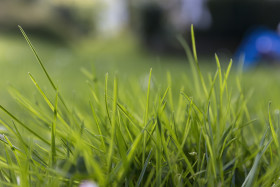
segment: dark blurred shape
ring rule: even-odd
[[[132,15],[132,28],[137,31],[140,35],[146,47],[153,51],[157,52],[168,53],[175,53],[179,51],[183,51],[176,39],[177,34],[185,34],[186,30],[189,29],[191,24],[203,30],[207,29],[211,24],[211,16],[207,8],[206,4],[206,0],[175,0],[173,1],[154,1],[148,2],[142,1],[142,3],[134,4],[131,9]]]
[[[151,48],[156,49],[154,50],[160,51],[164,50],[164,45],[163,45],[166,39],[166,31],[164,27],[164,13],[163,9],[159,6],[155,4],[149,4],[151,5],[147,5],[143,6],[140,12],[141,24],[142,22],[141,29],[141,35],[142,39],[145,43],[147,45]]]
[[[280,5],[280,1],[256,0],[252,1],[252,0],[211,0],[208,2],[208,6],[211,12],[213,19],[212,25],[209,33],[218,35],[223,36],[232,35],[238,36],[242,36],[249,28],[260,25],[265,25],[269,27],[274,29],[278,23],[280,19],[280,10],[279,12]]]
[[[163,10],[158,6],[154,4],[152,5],[151,5],[143,7],[142,14],[143,29],[143,33],[146,38],[149,39],[153,37],[156,37],[156,35],[162,32],[164,32],[164,30],[163,23],[164,25],[163,19],[164,13],[163,15]]]
[[[212,23],[211,27],[207,30],[202,30],[196,29],[196,39],[199,52],[210,55],[216,52],[221,49],[226,49],[231,52],[230,57],[232,56],[234,52],[238,47],[244,36],[248,34],[254,28],[262,26],[272,30],[276,28],[277,25],[280,20],[280,1],[258,0],[209,0],[207,4],[210,10],[212,18]]]
[[[182,51],[181,46],[174,44],[176,40],[175,37],[178,33],[182,35],[189,41],[190,24],[194,24],[198,54],[207,55],[212,55],[216,52],[232,57],[233,53],[238,47],[245,34],[252,28],[260,26],[264,26],[270,29],[274,29],[280,20],[280,1],[256,0],[255,1],[249,0],[188,0],[158,1],[154,0],[153,3],[149,2],[134,4],[131,9],[132,15],[132,26],[142,37],[146,44],[146,46],[154,51],[158,51],[166,53],[174,53],[174,51]],[[139,23],[142,27],[138,27]]]

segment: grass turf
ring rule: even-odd
[[[34,85],[35,92],[31,91],[25,80],[18,80],[21,73],[14,78],[22,85],[9,87],[9,92],[21,107],[6,102],[7,106],[1,105],[1,130],[0,181],[1,185],[44,186],[78,186],[83,180],[94,181],[100,186],[124,185],[131,186],[199,186],[204,185],[215,186],[219,185],[226,186],[279,185],[279,113],[275,106],[279,106],[278,89],[279,78],[276,71],[266,70],[259,70],[243,73],[236,69],[230,73],[231,63],[225,65],[215,56],[217,69],[200,67],[195,50],[191,51],[183,40],[179,38],[187,53],[189,66],[180,64],[160,64],[143,74],[143,69],[148,69],[149,63],[136,66],[137,61],[131,64],[115,64],[110,69],[106,63],[106,49],[97,50],[101,64],[96,63],[95,69],[83,68],[79,71],[81,64],[68,64],[72,69],[67,71],[67,64],[55,71],[56,65],[48,67],[44,65],[29,41],[28,37],[24,35],[32,49],[42,69],[41,74],[32,64],[29,68],[29,82]],[[124,50],[133,54],[130,59],[128,54],[114,60],[140,61],[136,54],[129,48]],[[118,66],[119,73],[109,73],[102,79],[102,69],[113,71]],[[77,94],[69,93],[70,86],[77,86]],[[87,46],[81,49],[83,55],[90,53]],[[66,73],[63,75],[54,75],[55,72]],[[154,61],[148,56],[144,61]],[[11,69],[1,76],[8,76]],[[62,80],[59,84],[52,77]],[[192,37],[194,45],[194,35],[192,29]],[[78,60],[80,56],[73,59]]]

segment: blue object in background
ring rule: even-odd
[[[280,61],[280,36],[277,32],[267,29],[260,28],[255,30],[244,39],[239,48],[235,56],[235,57],[238,61],[243,60],[244,62],[244,66],[243,64],[244,69],[246,69],[251,68],[255,66],[259,63],[261,59],[269,58],[270,59],[279,59]]]

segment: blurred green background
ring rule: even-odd
[[[86,82],[90,77],[85,76],[85,70],[93,73],[95,79],[103,83],[105,73],[109,72],[112,78],[117,71],[121,83],[127,86],[131,84],[144,82],[150,67],[153,67],[154,80],[161,85],[165,85],[167,71],[171,72],[175,90],[179,90],[183,84],[191,92],[193,85],[192,80],[188,78],[191,72],[183,49],[176,38],[180,34],[188,41],[191,21],[195,21],[196,17],[179,22],[174,20],[174,12],[180,9],[183,1],[172,3],[168,1],[135,1],[123,0],[113,1],[109,0],[103,1],[79,0],[51,0],[47,1],[33,0],[0,0],[0,73],[1,77],[0,86],[0,104],[20,114],[18,107],[8,93],[9,87],[13,86],[30,98],[36,97],[36,90],[28,75],[29,71],[47,92],[50,85],[47,81],[35,58],[19,30],[17,26],[21,25],[32,41],[48,72],[54,79],[69,100],[78,103],[87,102],[88,86]],[[202,66],[203,74],[207,77],[209,73],[214,73],[216,68],[214,53],[219,55],[223,68],[225,68],[247,30],[257,25],[265,25],[272,29],[276,28],[279,19],[278,2],[274,1],[210,1],[201,2],[202,10],[210,13],[209,23],[200,23],[199,19],[194,24],[196,36],[199,62]],[[278,68],[264,66],[247,71],[243,75],[243,88],[249,93],[251,89],[255,91],[249,101],[255,104],[255,98],[259,100],[260,107],[266,110],[268,101],[272,100],[276,107],[280,105],[279,95],[280,89],[277,85],[280,83],[280,76]],[[234,67],[230,80],[235,89],[236,66]],[[245,11],[247,16],[243,16]]]

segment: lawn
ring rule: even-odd
[[[185,46],[187,57],[175,57],[164,55],[155,55],[140,48],[132,36],[127,35],[111,40],[97,39],[88,39],[73,43],[64,44],[29,36],[39,56],[39,61],[32,52],[20,31],[18,35],[0,35],[0,72],[1,78],[0,103],[1,107],[0,120],[1,127],[0,178],[1,185],[14,186],[77,186],[86,182],[103,186],[200,186],[204,185],[213,186],[264,186],[279,185],[280,172],[278,166],[280,162],[279,140],[279,111],[280,75],[277,68],[262,67],[242,72],[234,62],[222,61],[216,56],[201,59]]]

